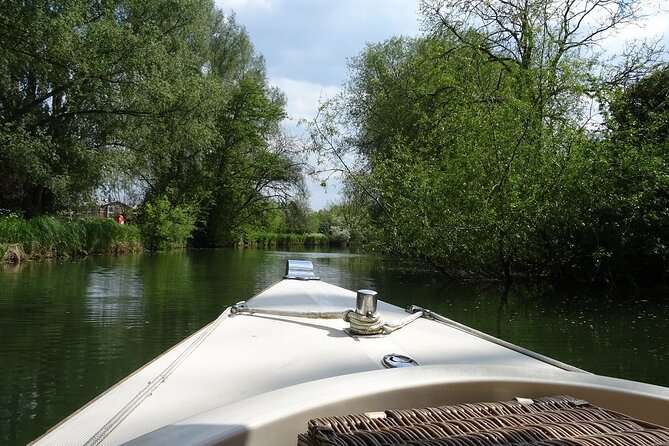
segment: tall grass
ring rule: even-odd
[[[6,255],[11,245],[13,250],[19,250],[32,259],[60,257],[73,257],[91,254],[131,252],[140,251],[142,247],[138,228],[130,225],[120,225],[111,219],[85,218],[67,221],[48,216],[43,216],[28,220],[15,217],[0,218],[0,255]]]
[[[243,240],[240,242],[244,245],[258,247],[285,246],[321,246],[328,245],[330,241],[328,236],[320,233],[298,234],[290,233],[284,234],[254,230],[247,230],[244,234]]]

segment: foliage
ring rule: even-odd
[[[544,226],[545,234],[551,234],[545,243],[545,254],[551,274],[572,280],[590,281],[597,280],[616,285],[648,287],[667,283],[667,240],[669,236],[669,171],[667,165],[667,143],[664,133],[666,129],[669,80],[666,66],[652,71],[649,75],[618,89],[608,97],[605,130],[590,134],[587,140],[572,150],[572,168],[566,172],[561,201],[566,204]]]
[[[589,179],[589,186],[600,193],[591,211],[591,232],[590,242],[599,256],[597,264],[609,280],[619,279],[639,285],[667,282],[667,264],[669,232],[669,110],[669,68],[665,65],[638,81],[618,90],[611,99],[605,137],[592,146],[590,170],[583,177]]]
[[[164,250],[185,247],[188,239],[190,238],[195,227],[196,215],[191,207],[185,206],[173,206],[165,196],[156,198],[154,202],[149,202],[145,204],[140,213],[139,218],[142,238],[145,248],[157,250]]]
[[[111,219],[89,218],[67,221],[48,216],[43,216],[27,220],[17,217],[0,218],[0,251],[4,254],[12,246],[17,246],[30,258],[72,257],[92,254],[130,252],[141,251],[142,247],[138,227],[129,225],[120,225]]]
[[[283,117],[284,98],[278,91],[267,87],[264,72],[254,72],[247,75],[232,98],[227,111],[217,118],[221,137],[211,146],[207,164],[214,167],[207,174],[209,178],[208,187],[211,199],[204,203],[203,210],[206,215],[204,222],[206,239],[210,245],[226,245],[229,241],[229,236],[242,224],[253,224],[261,221],[271,212],[302,190],[301,165],[294,152],[295,146],[293,140],[281,134],[278,126]]]
[[[315,213],[318,231],[328,236],[333,244],[344,245],[371,245],[373,241],[373,230],[371,226],[369,209],[370,203],[367,197],[357,188],[349,183],[345,185],[339,202]]]
[[[273,233],[251,228],[247,228],[244,233],[239,243],[245,246],[249,246],[265,248],[275,246],[281,246],[285,247],[292,246],[303,246],[307,247],[316,246],[324,246],[330,244],[330,239],[327,235],[320,233],[308,233],[304,234],[288,233]]]
[[[236,23],[234,17],[225,17],[217,11],[208,30],[207,45],[199,65],[205,68],[205,74],[199,78],[199,97],[193,100],[197,107],[188,107],[187,115],[158,120],[150,127],[144,126],[133,132],[136,142],[131,148],[130,168],[149,185],[148,199],[154,196],[165,196],[173,203],[188,203],[198,215],[195,244],[209,246],[219,246],[231,244],[240,225],[257,223],[300,188],[302,179],[301,166],[296,159],[294,141],[281,131],[279,124],[285,116],[285,100],[282,93],[268,84],[263,59],[256,55],[245,30]]]
[[[599,275],[596,258],[613,254],[594,241],[589,229],[605,221],[595,218],[595,209],[606,210],[601,200],[608,193],[601,158],[613,159],[601,137],[587,131],[592,124],[590,97],[604,98],[612,87],[610,80],[597,78],[600,70],[596,49],[601,38],[622,24],[635,20],[636,2],[585,2],[591,6],[575,8],[576,0],[536,0],[528,2],[480,1],[434,1],[422,1],[423,19],[431,34],[418,39],[395,38],[370,46],[351,63],[351,77],[342,96],[324,105],[311,127],[314,147],[339,162],[352,187],[365,197],[379,243],[386,251],[423,259],[451,276],[504,278],[508,281],[515,275],[569,275],[580,268],[581,278]],[[636,69],[618,73],[618,85],[628,84],[649,66],[641,63]],[[354,167],[349,163],[351,151],[361,159]]]
[[[4,182],[0,194],[0,207],[28,216],[49,214],[93,200],[95,195],[124,194],[153,206],[164,196],[177,207],[187,206],[196,217],[200,244],[223,244],[240,224],[263,219],[263,215],[287,200],[301,188],[301,167],[292,142],[278,126],[285,115],[285,100],[282,93],[268,84],[263,59],[255,53],[245,29],[216,9],[212,0],[154,1],[137,0],[92,2],[75,0],[62,3],[26,2],[20,9],[10,2],[0,5],[0,146],[0,175]]]
[[[287,233],[305,234],[306,233],[313,232],[317,229],[311,217],[312,213],[307,200],[306,196],[302,196],[297,199],[288,202],[283,205],[281,210],[282,210],[284,221],[283,227]]]
[[[139,252],[144,249],[141,240],[140,228],[135,225],[131,225],[127,224],[121,225],[112,219],[88,218],[79,220],[84,227],[84,231],[86,235],[86,254],[99,253],[112,253]]]
[[[0,43],[0,79],[0,130],[8,148],[7,157],[0,166],[10,173],[9,194],[2,194],[2,204],[23,209],[31,215],[54,211],[57,206],[74,202],[89,195],[99,182],[106,165],[106,154],[126,146],[124,134],[132,124],[184,112],[203,90],[191,88],[200,76],[195,55],[201,36],[195,29],[207,18],[207,0],[190,0],[181,3],[132,1],[120,4],[112,1],[97,2],[75,1],[54,5],[32,1],[21,7],[5,2],[1,8]],[[25,153],[30,162],[18,169],[8,161],[16,161],[18,153]]]
[[[286,202],[264,214],[262,219],[253,224],[248,223],[240,226],[237,231],[237,245],[261,247],[278,246],[315,246],[330,245],[331,237],[318,231],[318,215],[311,211],[304,195],[299,195],[297,199]]]

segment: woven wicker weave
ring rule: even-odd
[[[467,404],[419,409],[391,410],[371,415],[363,414],[313,419],[308,424],[308,433],[298,435],[298,446],[379,446],[402,445],[429,446],[465,446],[542,445],[569,446],[626,446],[669,445],[669,429],[634,419],[622,414],[603,409],[582,400],[567,396],[537,398],[533,400],[521,399],[503,402]]]

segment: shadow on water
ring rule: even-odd
[[[508,303],[508,297],[511,290],[511,286],[504,286],[500,296],[498,309],[497,312],[497,324],[496,329],[494,335],[499,338],[502,331],[502,327],[504,319],[504,311]]]
[[[25,444],[140,366],[216,318],[226,306],[254,295],[283,277],[286,259],[311,260],[322,280],[350,289],[372,288],[378,290],[382,299],[399,306],[420,305],[474,328],[560,360],[597,373],[669,386],[669,352],[666,340],[669,330],[669,310],[665,299],[620,298],[584,291],[560,291],[541,285],[517,285],[507,289],[500,285],[455,284],[429,272],[375,256],[344,252],[298,252],[246,249],[180,252],[117,257],[96,257],[74,262],[30,263],[17,268],[0,268],[0,330],[4,336],[0,353],[0,444]]]

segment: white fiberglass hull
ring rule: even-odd
[[[39,445],[91,444],[195,444],[294,445],[297,434],[305,430],[307,420],[314,417],[397,408],[509,399],[517,396],[534,397],[558,394],[568,394],[663,425],[669,425],[669,389],[578,372],[568,371],[445,324],[422,318],[390,334],[368,337],[351,335],[346,330],[349,324],[341,319],[312,319],[271,315],[243,314],[231,316],[229,308],[215,321],[124,380],[74,414],[36,441]],[[283,280],[249,301],[249,307],[308,313],[342,311],[356,306],[356,293],[319,281]],[[421,366],[399,369],[386,369],[381,361],[387,354],[406,355]],[[379,312],[386,321],[398,321],[408,316],[402,309],[379,301]]]

